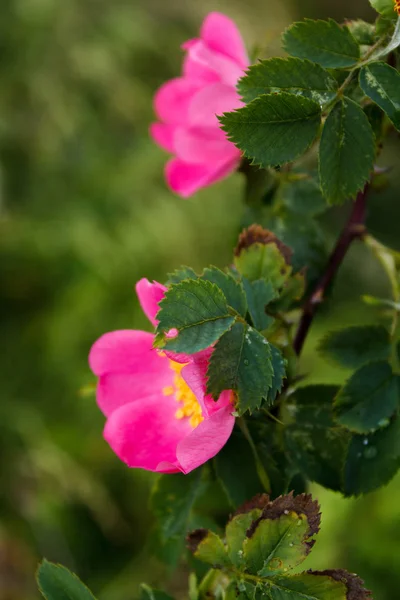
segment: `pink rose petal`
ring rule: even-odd
[[[213,12],[208,14],[203,23],[201,30],[201,39],[213,50],[224,54],[234,60],[237,64],[243,68],[247,67],[249,63],[248,56],[240,33],[234,22],[226,16],[218,12]]]
[[[188,473],[216,455],[228,441],[234,427],[235,419],[231,414],[233,410],[231,406],[226,406],[203,421],[177,444],[177,457],[179,466],[184,473]]]
[[[113,412],[107,421],[104,431],[104,437],[118,457],[130,467],[140,468],[156,472],[159,464],[165,462],[177,465],[176,450],[178,443],[193,430],[187,419],[177,419],[175,415],[177,408],[177,403],[173,397],[157,396],[152,396],[137,402],[125,405]]]
[[[165,286],[157,282],[150,283],[146,278],[143,278],[136,283],[136,292],[143,311],[154,327],[156,327],[158,323],[156,316],[159,310],[159,303],[163,298],[167,289]]]

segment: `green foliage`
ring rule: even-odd
[[[235,509],[246,501],[246,500],[263,491],[263,486],[258,475],[256,466],[254,462],[254,457],[249,444],[239,429],[235,428],[233,433],[227,443],[217,455],[214,460],[215,471],[219,481],[226,494],[230,505]]]
[[[386,427],[367,435],[354,435],[347,451],[344,473],[344,484],[343,491],[347,496],[364,494],[376,489],[388,483],[400,468],[400,418],[394,417]]]
[[[349,598],[360,600],[367,600],[370,594],[358,577],[343,570],[309,571],[293,575],[287,573],[303,561],[309,553],[314,543],[314,536],[318,533],[320,521],[319,504],[308,495],[304,494],[296,496],[290,494],[271,501],[267,495],[257,496],[242,506],[226,525],[225,542],[207,530],[198,530],[191,533],[188,538],[189,546],[194,555],[215,567],[205,577],[201,586],[206,598],[208,589],[208,596],[224,598],[228,600],[235,598],[258,600],[265,596],[275,600],[291,599],[296,600],[345,600]],[[216,580],[220,585],[220,596],[214,596],[211,590],[210,583],[214,589]],[[218,577],[216,573],[217,568],[222,566],[224,579]]]
[[[323,213],[327,207],[326,202],[322,194],[319,183],[313,178],[309,176],[299,175],[294,175],[291,179],[283,183],[278,192],[280,201],[292,212],[304,216],[314,216]]]
[[[355,433],[368,433],[381,427],[387,426],[389,418],[394,414],[398,404],[398,385],[396,376],[393,374],[391,366],[386,362],[376,362],[364,366],[354,373],[337,395],[334,402],[334,412],[336,421]]]
[[[364,93],[384,111],[399,131],[400,128],[400,74],[395,69],[384,63],[380,62],[376,62],[363,67],[360,72],[360,85]]]
[[[155,517],[155,551],[167,564],[176,565],[182,553],[184,546],[184,537],[189,527],[189,522],[193,506],[196,500],[205,488],[202,469],[198,469],[188,475],[178,474],[161,475],[156,482],[152,492],[151,501],[151,507]]]
[[[172,596],[169,595],[162,591],[153,589],[149,587],[149,586],[145,584],[141,584],[140,591],[140,600],[173,600]]]
[[[290,397],[286,409],[288,413],[289,424],[285,429],[285,443],[291,459],[300,471],[309,479],[331,489],[338,491],[342,489],[342,471],[345,460],[345,455],[349,441],[350,435],[347,431],[338,427],[333,420],[332,408],[334,399],[339,390],[337,386],[317,385],[300,388]]]
[[[330,204],[341,204],[345,199],[354,197],[369,179],[373,166],[375,154],[374,136],[367,117],[358,104],[349,98],[343,98],[335,106],[329,115],[323,129],[320,146],[319,163],[321,187],[326,198]]]
[[[238,82],[238,90],[246,104],[263,94],[286,92],[302,96],[318,102],[321,106],[335,99],[337,88],[337,82],[329,73],[317,64],[306,60],[291,57],[289,58],[274,58],[263,60],[249,68],[245,76]]]
[[[310,217],[304,215],[299,218],[299,214],[291,211],[282,211],[279,215],[271,217],[268,221],[268,225],[273,232],[286,244],[294,251],[291,260],[291,264],[295,272],[303,271],[308,283],[317,279],[326,264],[326,241],[319,225],[315,220]]]
[[[282,92],[283,93],[262,95],[246,106],[230,113],[226,113],[220,120],[223,129],[227,134],[229,139],[255,164],[263,166],[277,166],[294,160],[303,154],[310,146],[317,135],[321,120],[321,107],[316,101],[304,97]]]
[[[46,600],[96,600],[90,591],[78,578],[78,577],[63,566],[59,565],[43,560],[37,572],[37,582],[41,593]]]
[[[389,333],[383,326],[354,326],[329,333],[321,340],[318,348],[319,352],[325,359],[333,362],[340,367],[355,369],[373,361],[384,360],[389,357],[391,350],[391,345]]]
[[[346,26],[341,26],[333,20],[325,21],[314,21],[306,18],[304,21],[292,24],[284,33],[282,37],[284,49],[293,56],[304,59],[310,60],[327,68],[340,68],[352,66],[357,62],[360,56],[359,46]]]
[[[262,400],[267,398],[272,385],[273,371],[271,360],[271,350],[268,341],[260,334],[251,327],[238,321],[230,330],[223,335],[217,343],[210,360],[207,375],[207,390],[216,400],[223,390],[231,389],[236,393],[236,407],[239,414],[243,414],[247,409],[252,412],[261,406]]]
[[[223,292],[214,284],[209,281],[199,279],[197,280],[185,280],[171,286],[160,304],[160,310],[157,316],[159,323],[157,327],[155,345],[159,348],[164,348],[178,352],[186,352],[193,353],[209,347],[226,331],[231,327],[235,320],[231,313]],[[176,337],[167,338],[167,334],[173,329],[177,329],[178,333]]]
[[[264,279],[259,279],[254,281],[250,281],[245,277],[243,277],[243,285],[246,295],[249,314],[253,325],[257,330],[262,331],[267,329],[273,322],[273,318],[266,313],[266,309],[269,303],[273,301],[276,297],[276,288],[271,282]]]

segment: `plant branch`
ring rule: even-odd
[[[325,270],[303,308],[301,319],[293,342],[293,347],[296,354],[300,355],[302,350],[309,330],[319,305],[323,302],[327,289],[334,278],[344,259],[350,246],[354,240],[363,237],[366,232],[365,224],[366,208],[366,197],[369,187],[369,183],[358,194],[351,213],[344,227],[330,256]]]

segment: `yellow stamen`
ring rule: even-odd
[[[175,385],[163,388],[162,392],[166,397],[175,394],[176,401],[182,404],[175,413],[175,417],[178,419],[189,418],[190,425],[194,428],[198,426],[203,420],[201,407],[196,397],[183,378],[181,374],[182,368],[186,365],[170,360],[170,367],[175,373],[173,384]]]

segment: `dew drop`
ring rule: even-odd
[[[283,511],[285,515],[288,515],[289,513],[290,512],[286,509]]]
[[[249,365],[249,360],[248,359],[244,359],[244,365],[247,366]]]
[[[288,545],[291,547],[295,546],[294,545],[292,542]]]
[[[363,443],[364,445],[368,445],[369,442],[367,438],[366,437],[363,441]]]

